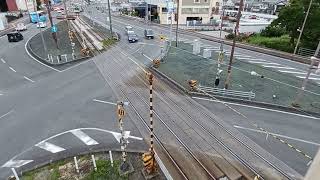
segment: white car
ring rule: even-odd
[[[45,22],[38,22],[37,24],[37,28],[45,28],[47,26]]]
[[[15,31],[22,31],[27,30],[26,24],[25,26],[24,23],[19,23],[17,24],[15,29],[17,30]]]

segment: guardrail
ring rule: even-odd
[[[251,91],[250,92],[240,91],[232,90],[217,88],[203,86],[199,85],[198,88],[200,91],[204,91],[206,93],[217,95],[228,96],[244,98],[251,100],[255,98],[255,93]]]

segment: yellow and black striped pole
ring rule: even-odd
[[[122,154],[122,165],[121,163],[120,168],[122,171],[126,171],[128,167],[127,163],[126,162],[126,145],[126,139],[124,137],[123,120],[123,119],[125,115],[125,111],[123,107],[124,103],[122,102],[118,102],[117,105],[117,111],[119,123],[119,127],[121,135],[120,141]]]
[[[149,95],[150,111],[149,110],[150,118],[150,150],[151,154],[154,154],[153,143],[154,134],[153,133],[153,86],[152,88],[153,82],[153,76],[150,72],[148,75],[149,85]]]

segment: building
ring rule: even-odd
[[[215,17],[219,17],[219,13],[220,5],[221,5],[220,0],[179,0],[179,24],[189,25],[198,24],[209,24],[211,19]],[[165,3],[160,3],[158,9],[160,21],[161,24],[169,24],[170,22],[170,14],[168,13],[167,4]],[[175,19],[176,21],[177,16],[175,14],[175,18],[173,15],[173,23],[176,23]]]
[[[19,10],[25,11],[29,10],[30,11],[34,11],[35,5],[35,0],[0,0],[0,12],[8,12],[21,11]]]

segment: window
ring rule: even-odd
[[[182,8],[182,14],[192,14],[192,8]]]
[[[204,0],[205,3],[209,2],[207,1],[209,0]]]
[[[219,2],[216,2],[216,7],[218,7],[220,5]]]
[[[194,3],[200,3],[200,0],[194,0]]]
[[[162,12],[164,13],[168,12],[168,9],[166,7],[162,7]]]

